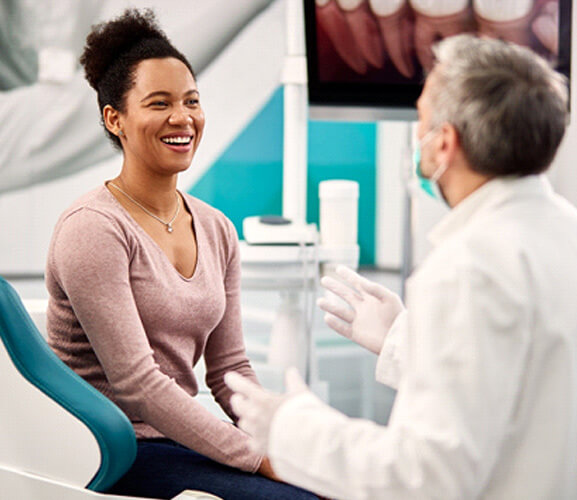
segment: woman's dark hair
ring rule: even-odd
[[[185,56],[174,47],[166,35],[158,25],[154,12],[149,9],[140,10],[127,8],[122,15],[110,21],[93,26],[87,38],[83,53],[80,58],[80,63],[84,67],[86,80],[96,91],[100,111],[107,105],[121,112],[125,111],[127,92],[134,86],[136,66],[143,60],[155,58],[176,58],[185,64],[195,79],[194,71]],[[121,149],[120,139],[105,128],[108,136],[116,148]]]

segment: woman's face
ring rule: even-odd
[[[186,170],[190,164],[201,139],[205,120],[199,99],[199,93],[193,76],[184,63],[174,57],[161,59],[149,59],[139,62],[135,72],[135,83],[126,96],[125,112],[119,114],[119,124],[123,134],[121,138],[126,164],[148,168],[159,174],[173,174]]]

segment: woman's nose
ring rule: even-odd
[[[169,118],[169,123],[173,125],[192,124],[193,120],[191,113],[187,110],[182,109],[178,109],[171,114]]]

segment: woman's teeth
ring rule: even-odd
[[[167,144],[174,144],[181,145],[188,144],[190,143],[192,138],[189,136],[183,137],[185,136],[181,137],[172,137],[162,138],[161,141]]]

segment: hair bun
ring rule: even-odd
[[[150,9],[139,10],[133,8],[125,10],[123,14],[112,20],[94,25],[86,40],[86,44],[80,61],[85,71],[85,76],[91,87],[97,90],[98,85],[106,72],[121,55],[143,40],[158,38],[168,40],[166,35],[159,26],[154,12]]]

